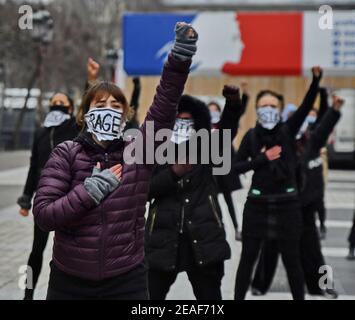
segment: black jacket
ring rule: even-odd
[[[59,125],[61,126],[48,128],[42,127],[35,131],[30,160],[30,166],[23,194],[18,200],[18,203],[22,208],[31,209],[31,200],[36,190],[42,169],[45,165],[49,157],[52,150],[59,144],[67,140],[72,140],[79,134],[79,130],[74,118],[72,118]]]
[[[254,170],[251,187],[247,198],[254,201],[272,201],[297,200],[299,196],[299,182],[298,173],[299,161],[296,148],[295,138],[300,128],[313,105],[318,92],[319,78],[313,78],[311,85],[301,105],[293,115],[284,123],[279,123],[274,129],[270,130],[264,129],[258,123],[255,128],[248,131],[242,140],[237,156],[235,167],[240,174],[250,170]],[[279,144],[282,148],[281,158],[270,162],[261,151],[263,147],[270,148]]]
[[[146,230],[146,255],[150,268],[167,271],[178,271],[190,264],[201,266],[216,264],[230,258],[230,249],[227,242],[220,208],[217,199],[217,187],[212,174],[212,164],[199,164],[194,166],[194,169],[180,179],[175,174],[169,165],[162,165],[157,167],[152,177],[149,196],[151,201]],[[179,105],[179,112],[186,111],[191,112],[195,123],[195,130],[206,128],[210,133],[210,116],[206,105],[196,99],[182,99]],[[239,107],[227,103],[222,118],[220,128],[232,128],[232,137],[236,133],[239,116]]]

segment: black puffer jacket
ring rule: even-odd
[[[181,247],[185,248],[183,252],[184,258],[189,263],[194,263],[202,267],[220,262],[230,258],[230,249],[227,242],[220,208],[217,199],[217,187],[212,174],[212,165],[208,164],[204,165],[194,165],[194,169],[180,179],[175,174],[170,165],[163,165],[157,167],[152,178],[150,188],[150,197],[151,201],[146,230],[146,255],[150,268],[167,271],[181,270],[179,266],[181,257]],[[200,101],[188,96],[184,96],[179,104],[178,113],[185,111],[191,113],[195,123],[195,129],[206,128],[210,133],[210,116],[206,105]],[[232,137],[236,133],[239,116],[237,106],[227,103],[221,122],[220,128],[232,129]]]
[[[49,157],[52,150],[59,144],[65,141],[74,139],[79,134],[79,129],[75,121],[75,117],[67,120],[57,127],[52,127],[48,128],[42,127],[35,131],[34,139],[31,152],[30,166],[26,182],[22,196],[18,199],[18,203],[22,208],[29,209],[31,208],[31,200],[36,189],[40,177],[41,171],[45,165]]]

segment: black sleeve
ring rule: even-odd
[[[227,129],[231,130],[231,135],[232,139],[236,136],[239,124],[239,120],[242,115],[242,103],[240,99],[226,99],[225,106],[222,113],[221,120],[219,124],[219,129],[223,130]],[[223,139],[223,135],[219,136]]]
[[[332,132],[341,115],[339,111],[335,110],[332,108],[328,108],[327,112],[326,113],[321,121],[314,131],[312,133],[311,140],[312,148],[314,148],[317,152],[326,145],[327,140],[329,136]]]
[[[309,89],[305,97],[304,98],[302,103],[293,115],[287,120],[286,124],[289,130],[290,135],[294,137],[296,136],[298,132],[309,112],[312,108],[316,99],[318,93],[319,85],[320,78],[314,77],[313,78],[313,79]]]
[[[244,114],[247,108],[248,103],[250,98],[248,94],[244,93],[242,95],[241,103],[242,105],[240,118]]]
[[[219,145],[218,153],[221,158],[228,154],[231,150],[232,142],[236,135],[238,128],[239,124],[239,120],[241,116],[241,108],[242,108],[240,99],[226,99],[225,106],[222,113],[221,119],[219,123],[219,130],[212,131],[210,135],[211,139],[210,140],[210,150],[212,150],[214,141],[218,141]],[[231,130],[231,144],[224,144],[223,130]],[[215,162],[211,159],[210,164]],[[212,152],[210,152],[210,156],[212,157]],[[217,167],[221,166],[218,163]]]
[[[140,78],[138,77],[136,77],[133,79],[134,87],[131,98],[130,106],[136,111],[138,110],[139,104],[139,100],[141,89]]]
[[[320,102],[317,119],[316,124],[320,123],[320,122],[326,113],[329,108],[328,100],[328,96],[327,89],[322,87],[322,88],[319,89],[320,97]]]
[[[233,165],[234,170],[239,174],[247,172],[251,170],[254,170],[268,163],[268,159],[266,157],[264,153],[260,153],[258,156],[253,159],[250,159],[251,155],[250,151],[252,146],[252,134],[254,134],[252,130],[249,130],[243,138],[239,148],[236,154],[235,161]]]
[[[26,184],[25,183],[23,194],[28,196],[31,200],[36,189],[39,177],[38,173],[39,171],[39,158],[38,149],[40,137],[42,133],[42,129],[35,131],[34,139],[31,152],[30,162],[30,166],[27,177]]]
[[[171,168],[171,166],[169,166],[159,171],[155,171],[151,179],[150,183],[149,200],[156,198],[162,197],[170,194],[178,192],[178,177],[174,173]]]

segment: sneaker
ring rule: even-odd
[[[325,298],[330,299],[337,299],[338,297],[338,292],[334,289],[326,289],[322,291],[322,294]]]
[[[355,260],[355,249],[354,247],[350,247],[349,250],[349,252],[346,258],[348,260]]]
[[[255,296],[262,296],[266,294],[264,293],[258,289],[253,287],[252,286],[251,291],[252,295]]]
[[[327,231],[325,226],[323,225],[320,226],[319,236],[320,240],[325,240]]]

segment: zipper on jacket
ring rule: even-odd
[[[181,214],[180,229],[180,234],[183,234],[184,220],[185,213],[184,210],[184,204],[182,207]]]
[[[109,161],[108,154],[107,151],[104,155],[105,169],[108,169],[109,167]]]
[[[149,234],[151,237],[153,230],[156,216],[156,208],[154,208],[152,212],[152,218],[149,230]]]
[[[54,148],[54,133],[55,127],[52,127],[50,130],[50,136],[49,134],[50,140],[50,147],[52,151]]]
[[[184,202],[182,205],[180,220],[180,228],[179,233],[182,234],[183,234],[184,220],[185,216],[184,207]],[[180,182],[180,186],[182,190],[184,187],[184,179],[181,179]]]
[[[101,280],[103,278],[104,268],[104,252],[105,248],[106,228],[106,222],[104,210],[102,204],[101,207],[101,212],[102,230],[101,243],[100,262],[100,276]],[[105,153],[104,156],[105,169],[108,168],[109,159],[108,157],[108,153]]]
[[[217,211],[214,200],[212,196],[213,195],[209,195],[209,199],[212,209],[213,212],[220,228],[222,228],[222,223],[220,218],[217,212]]]

